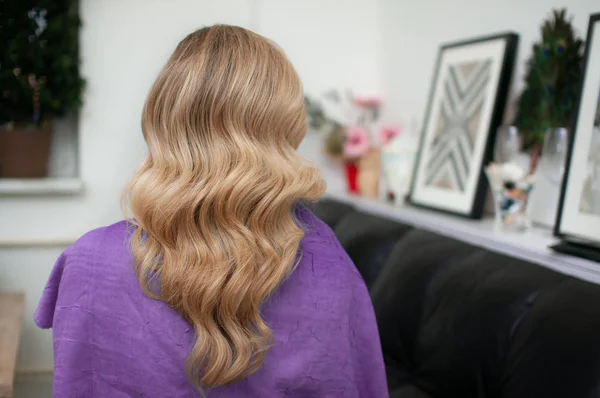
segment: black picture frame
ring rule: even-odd
[[[483,213],[488,186],[483,167],[493,159],[494,145],[496,131],[502,123],[516,59],[519,40],[518,34],[511,32],[505,32],[446,44],[440,47],[438,54],[428,98],[418,151],[415,161],[410,189],[406,199],[409,205],[472,219],[480,219]],[[451,209],[436,207],[423,203],[414,196],[421,158],[426,140],[426,134],[429,128],[432,110],[434,103],[436,90],[441,82],[439,82],[443,56],[445,51],[452,49],[480,44],[503,39],[506,42],[502,56],[501,66],[499,70],[500,75],[498,81],[493,107],[483,151],[482,161],[479,167],[471,208],[466,212],[461,212]]]
[[[580,115],[584,106],[589,105],[584,103],[584,90],[586,86],[592,52],[600,52],[600,41],[594,42],[593,37],[596,33],[596,29],[600,29],[600,13],[595,13],[590,16],[589,20],[584,58],[584,66],[579,88],[579,97],[576,105],[575,112],[576,116],[572,124],[569,140],[569,148],[565,163],[565,169],[560,191],[559,200],[555,223],[553,232],[556,237],[560,238],[563,242],[553,248],[558,251],[576,255],[581,252],[580,256],[600,261],[600,230],[596,239],[588,236],[584,237],[575,233],[567,231],[562,228],[565,215],[565,210],[569,180],[574,177],[572,171],[575,153],[577,138],[582,135],[577,133],[580,128]],[[592,256],[590,253],[596,253]],[[595,105],[600,106],[597,102]]]

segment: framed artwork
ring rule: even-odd
[[[570,139],[570,150],[566,162],[565,174],[563,179],[558,212],[554,233],[565,241],[592,247],[596,246],[600,250],[600,13],[590,16],[585,54],[585,63],[581,85],[581,92],[577,107],[577,115]]]
[[[487,184],[482,167],[492,159],[495,132],[502,120],[514,64],[519,35],[507,33],[444,45],[440,49],[429,98],[408,201],[414,205],[451,213],[471,218],[480,218],[483,210]]]

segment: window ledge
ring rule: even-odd
[[[43,178],[41,179],[0,179],[0,195],[24,196],[37,195],[75,195],[83,192],[83,182],[77,178]]]

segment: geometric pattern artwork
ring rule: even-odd
[[[487,58],[481,60],[451,65],[449,66],[446,80],[443,84],[439,115],[434,125],[433,136],[426,165],[424,168],[425,176],[424,184],[451,191],[464,192],[473,168],[474,146],[480,126],[481,113],[488,98],[488,85],[490,84],[492,59]]]
[[[575,243],[592,254],[597,253],[600,248],[600,12],[591,15],[589,20],[582,76],[582,86],[579,94],[577,110],[574,115],[575,122],[570,132],[569,155],[565,164],[564,176],[562,182],[557,218],[554,233],[569,243]],[[589,258],[595,259],[591,254]]]
[[[595,115],[591,135],[592,135],[587,159],[586,175],[584,180],[583,189],[581,194],[579,208],[580,212],[600,216],[600,93],[599,93],[596,105]]]
[[[482,216],[487,185],[482,168],[490,162],[496,131],[503,115],[518,42],[518,35],[513,33],[495,35],[470,39],[440,46],[429,98],[426,105],[425,116],[410,191],[407,199],[410,204],[426,208],[430,208],[476,219]]]

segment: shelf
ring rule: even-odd
[[[12,249],[35,248],[66,248],[72,245],[77,241],[77,237],[68,238],[64,237],[44,238],[38,238],[34,237],[32,238],[1,239],[0,240],[0,249]]]
[[[551,231],[547,229],[536,227],[531,228],[524,232],[512,231],[495,231],[493,219],[472,220],[415,208],[407,205],[396,206],[373,199],[360,198],[343,192],[328,191],[324,197],[354,205],[359,210],[397,221],[466,242],[473,245],[547,267],[562,273],[595,283],[600,285],[600,264],[592,261],[557,253],[549,249],[550,245],[557,242]]]
[[[42,179],[0,179],[0,195],[9,195],[13,196],[18,195],[72,195],[80,193],[83,189],[83,182],[77,178],[44,178]]]

